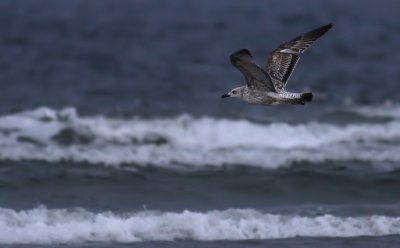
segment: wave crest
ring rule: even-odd
[[[41,207],[26,211],[16,211],[9,209],[0,209],[0,244],[13,244],[17,243],[38,244],[89,242],[131,242],[186,239],[199,240],[232,240],[269,239],[299,237],[336,237],[375,236],[400,234],[400,217],[375,216],[355,217],[340,217],[331,215],[309,216],[266,214],[250,209],[231,209],[223,211],[196,212],[186,211],[180,213],[144,211],[127,214],[115,214],[111,212],[95,213],[80,209],[68,210],[64,209],[56,210],[50,210],[44,207]]]
[[[118,166],[124,164],[149,165],[170,167],[179,165],[194,166],[248,165],[269,168],[276,168],[289,165],[295,162],[302,161],[313,163],[334,160],[391,161],[400,162],[400,122],[394,121],[378,124],[353,124],[342,126],[332,124],[310,123],[292,125],[285,123],[255,123],[244,120],[233,120],[209,118],[196,118],[186,115],[165,119],[119,119],[103,117],[80,117],[74,108],[67,108],[59,111],[47,108],[40,108],[35,110],[17,113],[0,117],[0,160],[42,160],[52,162],[65,161],[96,163]]]

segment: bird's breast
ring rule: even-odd
[[[276,94],[270,94],[274,92],[255,91],[250,91],[243,94],[243,95],[242,99],[247,102],[250,103],[257,104],[270,105],[274,103],[275,102]]]

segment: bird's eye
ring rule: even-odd
[[[235,94],[236,94],[236,90],[233,90],[232,93]]]

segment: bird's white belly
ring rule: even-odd
[[[297,93],[282,92],[276,93],[278,92],[266,92],[254,91],[250,94],[243,97],[243,99],[247,102],[255,104],[268,105],[278,105],[286,103],[292,103],[296,102],[297,98],[299,97]]]
[[[244,96],[243,99],[245,101],[249,103],[267,105],[275,105],[280,103],[277,98],[277,93],[271,92],[252,92],[251,95]]]

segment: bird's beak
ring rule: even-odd
[[[223,98],[230,97],[230,95],[229,94],[225,94],[220,97]]]

